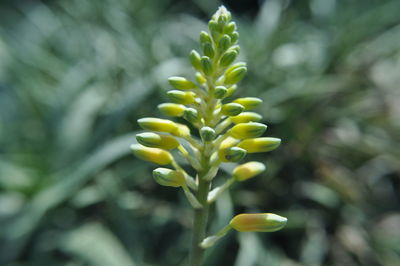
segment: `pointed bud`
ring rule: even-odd
[[[184,113],[185,109],[186,109],[184,105],[181,104],[169,103],[158,104],[158,108],[162,114],[163,113],[165,115],[175,117],[181,117]]]
[[[230,22],[229,24],[228,22],[228,26],[227,24],[224,29],[224,33],[231,34],[236,30],[236,26],[235,22]]]
[[[236,85],[234,85],[230,86],[227,90],[227,95],[226,93],[225,97],[229,97],[233,95],[236,91],[237,87]]]
[[[226,161],[231,162],[238,162],[242,160],[246,155],[247,154],[246,150],[243,149],[238,147],[230,147],[232,148],[227,148],[224,153],[225,153],[225,157]]]
[[[228,68],[227,68],[225,72],[225,76],[230,74],[230,73],[238,68],[242,67],[246,67],[246,63],[244,62],[238,62],[232,65]]]
[[[176,127],[177,126],[175,130],[171,132],[170,133],[175,136],[180,137],[186,137],[190,136],[190,129],[185,125],[176,123]]]
[[[235,216],[230,222],[230,226],[236,230],[240,232],[272,232],[277,231],[281,229],[285,226],[287,222],[287,218],[271,213],[257,213],[253,214],[240,214]]]
[[[227,93],[228,89],[227,91],[226,87],[222,86],[218,86],[216,87],[215,88],[214,93],[214,97],[218,99],[223,99]]]
[[[227,50],[230,47],[231,43],[231,39],[228,35],[224,34],[221,38],[218,43],[218,47],[219,51],[223,51]]]
[[[166,135],[163,135],[151,132],[144,132],[146,133],[141,133],[136,135],[137,142],[145,146],[154,148],[158,148],[162,149],[169,150],[177,148],[180,144],[174,137]]]
[[[183,115],[183,118],[192,123],[195,123],[199,120],[199,116],[197,110],[193,108],[186,108],[186,109]]]
[[[178,90],[172,90],[167,92],[167,95],[172,102],[182,104],[193,104],[195,101],[195,93],[188,91],[186,92]]]
[[[261,137],[263,138],[258,138],[248,139],[244,140],[238,144],[238,147],[240,147],[244,149],[249,153],[266,152],[271,151],[275,149],[280,145],[281,141],[282,140],[278,138],[266,137]]]
[[[204,55],[212,59],[213,57],[214,59],[215,52],[213,47],[211,43],[204,43],[202,46]]]
[[[215,130],[211,128],[206,126],[207,127],[202,127],[200,130],[200,135],[203,141],[206,142],[213,141],[215,138],[215,134],[216,136]]]
[[[201,70],[201,62],[200,64],[201,57],[199,53],[197,51],[193,50],[192,50],[189,57],[190,59],[191,64],[193,67],[195,69],[199,71]]]
[[[217,39],[219,37],[220,33],[220,27],[216,21],[211,20],[210,22],[209,20],[208,27],[212,37],[215,39]]]
[[[170,133],[176,130],[177,128],[177,124],[169,120],[164,119],[154,118],[149,117],[147,118],[142,118],[138,120],[138,123],[140,127],[146,130],[163,132]]]
[[[209,75],[213,72],[212,63],[209,57],[205,56],[204,55],[201,59],[201,63],[203,71],[205,75]]]
[[[207,32],[203,31],[201,31],[200,34],[200,42],[201,44],[208,43],[212,43],[211,37],[210,36]]]
[[[239,141],[237,139],[230,137],[228,137],[222,142],[218,150],[218,155],[219,159],[223,162],[228,162],[230,161],[226,158],[228,150],[232,147],[236,145]]]
[[[246,111],[255,109],[258,106],[263,102],[260,98],[252,97],[247,97],[243,98],[239,98],[233,101],[236,103],[240,103],[239,104],[243,105]]]
[[[224,53],[220,60],[220,65],[223,67],[229,66],[235,60],[237,56],[237,52],[233,50],[229,51],[229,50],[225,53]]]
[[[259,162],[253,161],[237,166],[233,171],[233,177],[238,181],[244,181],[248,179],[252,178],[263,172],[266,168],[264,164],[263,164]]]
[[[169,83],[175,88],[181,90],[186,90],[193,89],[197,87],[192,81],[185,79],[187,78],[179,77],[172,77],[168,78]]]
[[[225,75],[225,84],[233,84],[237,83],[243,79],[247,71],[247,68],[245,67],[240,67],[235,69],[228,74]]]
[[[185,184],[185,178],[183,173],[179,171],[172,170],[167,168],[158,168],[154,170],[153,171],[153,176],[156,182],[161,185],[164,186],[175,187],[179,187]]]
[[[230,34],[231,39],[231,43],[233,44],[237,42],[239,38],[239,33],[236,31],[234,31],[234,32]]]
[[[256,113],[252,112],[242,112],[242,113],[234,117],[231,117],[230,119],[233,123],[237,124],[244,123],[253,122],[257,122],[261,120],[262,118],[262,116]]]
[[[244,108],[241,104],[235,103],[230,103],[222,105],[221,109],[221,113],[224,115],[229,116],[235,116],[241,113],[244,109]]]
[[[165,165],[170,164],[173,160],[173,159],[172,155],[168,152],[164,150],[157,148],[150,148],[143,146],[139,144],[134,144],[130,147],[135,156],[140,159],[151,162],[161,165]]]
[[[259,137],[260,136],[264,133],[267,128],[267,126],[263,124],[255,122],[251,122],[247,123],[243,123],[235,125],[235,126],[230,129],[230,136],[231,136],[238,139],[243,139]]]
[[[201,73],[197,72],[196,72],[195,76],[198,83],[202,84],[206,83],[207,80],[206,79]]]

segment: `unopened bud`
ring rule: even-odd
[[[236,43],[238,41],[239,37],[239,33],[236,31],[234,31],[234,32],[230,34],[232,44]]]
[[[243,98],[239,98],[233,101],[236,103],[240,103],[239,104],[243,105],[246,111],[255,109],[258,106],[263,102],[260,98],[252,97],[247,97]]]
[[[224,34],[221,38],[218,43],[218,47],[219,51],[224,51],[228,49],[229,48],[231,43],[231,39],[228,35]]]
[[[185,184],[185,178],[183,173],[179,171],[172,170],[167,168],[158,168],[154,170],[153,171],[153,176],[156,182],[161,185],[164,186],[175,187],[179,187]]]
[[[212,37],[215,39],[217,39],[220,34],[220,28],[217,22],[212,20],[210,22],[209,20],[208,27]]]
[[[229,66],[235,60],[237,56],[237,52],[233,50],[232,50],[224,53],[220,60],[220,65],[223,67]]]
[[[209,75],[211,74],[213,70],[212,65],[212,63],[209,57],[205,56],[204,55],[201,59],[201,63],[203,71],[205,75]]]
[[[142,118],[138,120],[138,122],[139,126],[146,130],[163,132],[170,133],[176,130],[177,128],[177,124],[172,121],[164,119],[154,118],[149,117],[147,118]]]
[[[287,218],[271,213],[257,213],[253,214],[240,214],[235,216],[230,222],[230,226],[236,230],[240,232],[272,232],[277,231],[281,229],[285,226],[287,222]]]
[[[192,50],[189,57],[191,63],[194,68],[195,69],[199,71],[201,70],[201,62],[200,64],[201,57],[199,53],[197,51],[193,50]]]
[[[177,89],[182,90],[189,90],[195,88],[196,88],[196,86],[192,81],[185,79],[187,78],[181,77],[172,77],[168,78],[168,80],[171,85]]]
[[[264,164],[259,162],[253,161],[237,166],[233,171],[233,176],[236,180],[241,181],[243,181],[254,177],[263,172],[266,168]]]
[[[227,68],[225,72],[225,75],[228,75],[234,70],[241,67],[246,67],[246,63],[244,62],[238,62],[234,64]]]
[[[184,104],[191,104],[195,102],[195,93],[189,91],[171,90],[172,91],[168,91],[167,94],[170,100],[175,103]]]
[[[151,148],[143,146],[139,144],[134,144],[130,147],[135,156],[143,160],[155,163],[161,165],[165,165],[170,164],[173,160],[173,159],[172,155],[168,152],[162,149],[156,148]]]
[[[199,120],[199,116],[197,110],[193,108],[186,108],[186,109],[183,115],[183,118],[192,123],[194,123],[198,121]]]
[[[201,44],[208,43],[212,43],[211,37],[210,36],[207,32],[203,31],[201,31],[200,34],[200,42]]]
[[[225,96],[227,92],[228,91],[226,87],[222,86],[218,86],[216,87],[215,88],[214,93],[214,97],[218,99],[223,99]]]
[[[215,54],[214,48],[213,48],[212,44],[207,42],[202,45],[204,55],[210,58],[213,58]]]
[[[246,139],[239,143],[238,146],[244,149],[249,153],[266,152],[276,149],[280,144],[282,139],[270,137],[263,137],[261,138]]]
[[[246,155],[247,154],[246,150],[238,147],[230,147],[232,148],[227,148],[224,153],[225,153],[225,157],[226,161],[231,162],[238,162],[242,160]]]
[[[206,126],[207,127],[202,127],[200,130],[200,135],[203,141],[206,142],[213,141],[215,138],[215,130],[211,128]]]
[[[227,103],[229,104],[224,104],[221,108],[221,112],[223,115],[230,116],[235,116],[241,113],[244,109],[244,108],[241,104],[235,103]]]
[[[234,117],[231,117],[230,119],[233,123],[237,124],[251,122],[257,122],[261,120],[262,118],[262,116],[256,113],[252,112],[242,112],[242,113]]]
[[[238,68],[237,68],[227,74],[226,73],[225,79],[225,83],[228,84],[233,84],[237,83],[243,79],[247,71],[247,68],[245,67],[240,67]]]
[[[229,97],[233,95],[236,91],[237,90],[237,86],[235,85],[231,85],[233,86],[228,87],[227,91],[227,95],[226,93],[225,97]]]
[[[177,148],[180,144],[174,137],[167,135],[163,135],[151,132],[144,132],[146,133],[141,133],[136,135],[136,138],[139,143],[145,146],[150,147],[164,149],[169,150]]]
[[[176,123],[176,127],[177,126],[175,130],[170,133],[173,135],[179,137],[186,137],[190,136],[190,129],[185,125]]]
[[[231,34],[235,31],[236,27],[236,26],[235,22],[231,22],[227,24],[224,29],[224,32],[228,34]]]
[[[184,113],[185,109],[186,109],[184,105],[180,104],[170,103],[165,103],[158,105],[158,110],[159,108],[160,112],[168,116],[177,117],[181,117]]]
[[[207,81],[206,78],[201,74],[202,73],[196,72],[195,76],[198,83],[203,84]]]
[[[231,136],[238,139],[242,139],[253,138],[261,136],[265,131],[267,128],[267,126],[263,124],[255,122],[250,122],[248,123],[241,123],[236,125],[230,129],[230,136]]]

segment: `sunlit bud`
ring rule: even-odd
[[[231,39],[231,43],[233,44],[236,43],[239,37],[239,33],[235,31],[234,32],[230,34]]]
[[[203,84],[207,81],[206,78],[201,74],[202,73],[196,72],[195,76],[198,83]]]
[[[191,89],[196,88],[196,86],[192,81],[185,79],[187,78],[179,77],[172,77],[168,78],[168,80],[171,85],[177,89],[183,90],[187,90]]]
[[[280,144],[282,139],[270,137],[261,137],[263,138],[246,139],[239,143],[238,146],[244,149],[249,153],[266,152],[276,149]]]
[[[218,99],[223,99],[227,93],[228,91],[226,87],[222,86],[219,86],[215,87],[214,93],[214,97]]]
[[[225,26],[224,31],[225,33],[230,34],[234,32],[236,30],[236,26],[235,22],[231,22],[229,23]]]
[[[271,213],[257,213],[253,214],[240,214],[235,216],[230,222],[230,226],[236,230],[240,232],[272,232],[277,231],[281,229],[285,226],[287,222],[287,218]]]
[[[220,28],[220,27],[216,21],[211,20],[210,22],[209,20],[208,27],[212,37],[215,39],[217,39],[220,33],[219,34]]]
[[[156,182],[162,186],[179,187],[185,184],[185,178],[183,173],[178,171],[173,170],[166,168],[158,168],[154,170],[153,171],[153,176]]]
[[[252,112],[243,112],[238,115],[230,118],[231,121],[236,124],[252,122],[257,122],[261,120],[262,118],[262,116],[256,113]]]
[[[186,109],[184,105],[181,104],[169,103],[158,104],[158,110],[159,108],[160,112],[168,116],[179,117],[183,115],[185,110]]]
[[[218,155],[219,159],[223,162],[229,162],[226,157],[228,149],[234,146],[239,142],[237,139],[230,137],[229,137],[225,139],[221,144],[218,151]]]
[[[218,48],[220,51],[224,51],[228,49],[231,43],[231,39],[228,35],[224,34],[221,38],[218,43]]]
[[[190,136],[190,129],[185,125],[176,123],[176,127],[177,126],[175,130],[170,133],[173,135],[179,137],[186,137]]]
[[[243,98],[239,98],[233,101],[236,103],[240,103],[239,104],[243,105],[246,111],[255,109],[255,108],[263,102],[260,98],[252,97],[247,97]]]
[[[135,155],[137,157],[140,159],[151,162],[161,165],[165,165],[170,164],[173,160],[173,159],[172,155],[168,152],[162,149],[156,148],[151,148],[143,146],[139,144],[134,144],[130,146],[130,147],[132,151]]]
[[[214,140],[216,135],[215,130],[211,128],[206,126],[207,127],[202,127],[200,130],[200,135],[202,139],[204,142],[208,142]]]
[[[245,67],[240,67],[238,68],[237,68],[225,75],[225,83],[228,84],[233,84],[237,83],[243,79],[247,71],[247,68]]]
[[[201,57],[199,53],[197,51],[193,50],[192,50],[189,57],[191,63],[194,68],[195,69],[199,71],[201,70],[201,62],[200,64]]]
[[[264,164],[259,162],[253,161],[237,166],[233,171],[233,176],[236,180],[240,181],[244,181],[248,179],[252,178],[263,172],[266,168]]]
[[[237,56],[237,52],[233,50],[229,51],[228,49],[228,51],[224,53],[220,60],[220,65],[224,67],[228,66],[229,65],[235,60]]]
[[[205,56],[204,55],[201,59],[201,63],[204,74],[208,75],[212,74],[213,70],[212,65],[212,63],[209,57]]]
[[[235,103],[230,103],[222,105],[221,109],[221,113],[224,115],[229,116],[235,116],[241,113],[244,109],[244,108],[241,104]]]
[[[246,63],[244,62],[238,62],[234,64],[227,68],[225,72],[225,75],[228,75],[229,74],[234,70],[241,67],[246,67]]]
[[[247,154],[246,150],[243,149],[238,147],[230,147],[232,148],[227,148],[224,152],[226,161],[233,162],[238,162],[243,159],[246,155]]]
[[[230,86],[227,90],[227,95],[226,93],[225,97],[229,97],[233,95],[236,91],[237,89],[237,85],[234,85]]]
[[[183,115],[183,118],[192,123],[194,123],[198,121],[199,120],[199,116],[197,110],[193,108],[186,108],[186,109]]]
[[[239,55],[240,50],[240,46],[238,45],[234,45],[230,47],[229,50],[233,50],[237,52]]]
[[[212,43],[211,37],[210,36],[207,32],[203,31],[201,31],[200,34],[200,42],[201,44],[208,43]]]
[[[136,135],[137,142],[145,146],[150,147],[164,149],[169,150],[177,148],[180,144],[174,137],[168,135],[164,135],[158,134],[151,132],[144,132],[146,133],[141,133]]]
[[[150,118],[142,118],[138,120],[138,123],[140,127],[146,130],[155,131],[165,132],[170,133],[176,130],[177,128],[177,124],[169,120],[149,117]]]
[[[195,102],[195,93],[189,91],[171,90],[172,91],[168,91],[167,94],[170,100],[175,103],[184,104],[191,104]]]
[[[242,139],[253,138],[261,136],[265,131],[267,128],[267,126],[263,124],[255,122],[250,122],[248,123],[241,123],[236,125],[230,129],[230,136],[231,136],[238,139]]]
[[[210,58],[213,58],[215,54],[214,48],[213,47],[211,43],[204,43],[202,46],[204,55]]]

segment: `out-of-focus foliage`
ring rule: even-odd
[[[211,1],[103,0],[58,0],[45,3],[37,1],[11,1],[0,3],[0,265],[119,265],[180,265],[185,261],[192,215],[183,196],[172,189],[157,186],[150,176],[152,165],[140,162],[128,154],[138,117],[156,115],[155,106],[165,98],[167,76],[190,73],[186,57],[197,41],[199,31],[206,28],[205,22],[220,3]],[[335,0],[285,1],[270,0],[263,2],[225,1],[238,22],[241,44],[241,55],[248,63],[249,73],[238,93],[262,97],[265,103],[261,112],[272,136],[283,137],[281,148],[267,156],[254,158],[266,162],[269,172],[239,186],[219,200],[214,212],[216,223],[210,227],[216,230],[227,223],[234,214],[244,211],[276,212],[290,218],[285,230],[272,234],[231,233],[208,256],[206,265],[259,266],[263,265],[308,266],[331,265],[376,265],[395,266],[400,264],[400,28],[400,1],[364,0],[355,1]]]

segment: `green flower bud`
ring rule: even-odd
[[[231,117],[230,119],[233,123],[237,124],[244,123],[253,122],[257,122],[261,120],[262,118],[262,116],[256,113],[252,112],[242,112],[242,113],[234,117]]]
[[[233,50],[229,51],[228,49],[228,51],[224,53],[220,60],[219,64],[223,67],[225,67],[231,64],[235,60],[237,56],[237,52]]]
[[[199,120],[199,116],[197,110],[193,108],[186,108],[186,109],[183,115],[183,118],[192,123],[194,123],[198,121]]]
[[[200,34],[200,42],[201,44],[208,43],[212,43],[212,40],[210,36],[207,32],[203,31],[201,31]]]
[[[206,126],[207,127],[202,127],[200,130],[200,135],[203,141],[206,142],[212,141],[214,140],[216,135],[215,130],[211,128]]]
[[[212,65],[212,63],[209,57],[205,56],[204,55],[201,59],[201,63],[203,71],[205,75],[209,75],[212,74],[213,70]]]
[[[239,33],[235,31],[234,32],[230,34],[231,39],[231,43],[233,44],[236,43],[239,38]]]
[[[227,90],[227,95],[226,93],[225,97],[229,97],[233,95],[236,91],[237,87],[236,85],[234,85],[230,86]]]
[[[272,232],[277,231],[281,229],[285,226],[287,222],[287,218],[271,213],[257,213],[253,214],[240,214],[234,217],[230,222],[230,226],[236,230],[240,232]]]
[[[201,62],[200,64],[201,57],[199,53],[197,51],[193,50],[192,50],[189,57],[191,63],[194,68],[195,69],[199,71],[201,70]]]
[[[229,24],[228,22],[228,26],[227,24],[224,29],[224,33],[228,34],[232,34],[236,29],[236,23],[234,22],[230,22]]]
[[[247,123],[244,123],[238,124],[231,128],[229,132],[230,132],[230,136],[237,139],[242,139],[253,138],[261,136],[265,131],[267,128],[267,126],[263,124],[255,122],[251,122]]]
[[[243,98],[239,98],[233,101],[236,103],[237,103],[241,104],[244,107],[246,111],[255,109],[257,107],[263,102],[260,98],[252,97],[247,97]]]
[[[214,97],[218,99],[223,99],[227,93],[229,91],[225,88],[227,87],[222,86],[218,86],[216,87],[215,88],[214,93]]]
[[[158,148],[162,149],[169,150],[177,148],[180,144],[174,137],[166,135],[163,135],[151,132],[144,132],[146,133],[141,133],[136,135],[137,142],[145,146],[154,148]]]
[[[175,187],[179,187],[185,184],[185,178],[183,173],[179,171],[172,170],[167,168],[158,168],[154,170],[153,171],[153,176],[156,182],[161,185],[164,186]]]
[[[261,137],[263,138],[246,139],[239,143],[238,147],[240,147],[244,149],[249,153],[266,152],[271,151],[275,149],[280,145],[281,141],[282,140],[278,138],[266,137]]]
[[[216,21],[209,21],[208,26],[210,32],[212,37],[215,39],[217,39],[220,34],[220,27]]]
[[[176,130],[177,128],[177,124],[169,120],[156,118],[150,118],[142,118],[138,120],[138,122],[139,126],[146,130],[163,132],[170,133]]]
[[[241,113],[244,109],[245,108],[241,105],[236,103],[227,103],[229,104],[224,104],[221,108],[221,112],[223,115],[230,116],[235,116]]]
[[[130,147],[135,156],[140,159],[151,162],[161,165],[165,165],[170,164],[173,160],[173,159],[172,155],[168,152],[164,150],[157,148],[152,148],[146,147],[138,144],[134,144]]]
[[[170,100],[175,103],[184,104],[191,104],[195,103],[195,93],[188,91],[186,92],[178,90],[170,90],[172,91],[168,91],[167,94]]]
[[[231,50],[236,51],[239,55],[240,50],[240,46],[238,45],[234,45],[230,47],[229,50]]]
[[[164,114],[168,116],[177,117],[181,117],[184,113],[185,109],[186,109],[184,105],[180,104],[170,103],[164,103],[159,105],[158,104],[158,109]]]
[[[198,83],[202,84],[206,83],[207,80],[206,79],[201,73],[197,72],[196,72],[195,76]]]
[[[237,83],[243,79],[247,71],[247,68],[245,67],[241,67],[234,69],[234,70],[227,74],[225,74],[225,83],[228,84],[233,84]]]
[[[215,54],[214,48],[213,47],[211,43],[204,43],[202,46],[204,55],[210,58],[213,58]]]
[[[185,79],[187,78],[179,77],[171,77],[167,79],[171,85],[177,89],[184,90],[188,90],[193,89],[197,87],[192,81]]]
[[[242,67],[246,67],[246,63],[242,62],[238,62],[234,64],[228,68],[227,69],[225,72],[225,76],[230,74],[230,73],[238,68]]]
[[[233,170],[233,177],[238,181],[244,181],[246,180],[254,177],[266,170],[266,169],[265,165],[259,162],[252,161],[238,166]]]
[[[232,148],[227,148],[225,152],[225,159],[230,162],[238,162],[242,160],[246,155],[247,154],[246,150],[238,147],[230,147]]]
[[[218,43],[218,48],[220,51],[224,51],[228,49],[230,47],[231,43],[231,38],[227,35],[226,34],[222,36]]]

